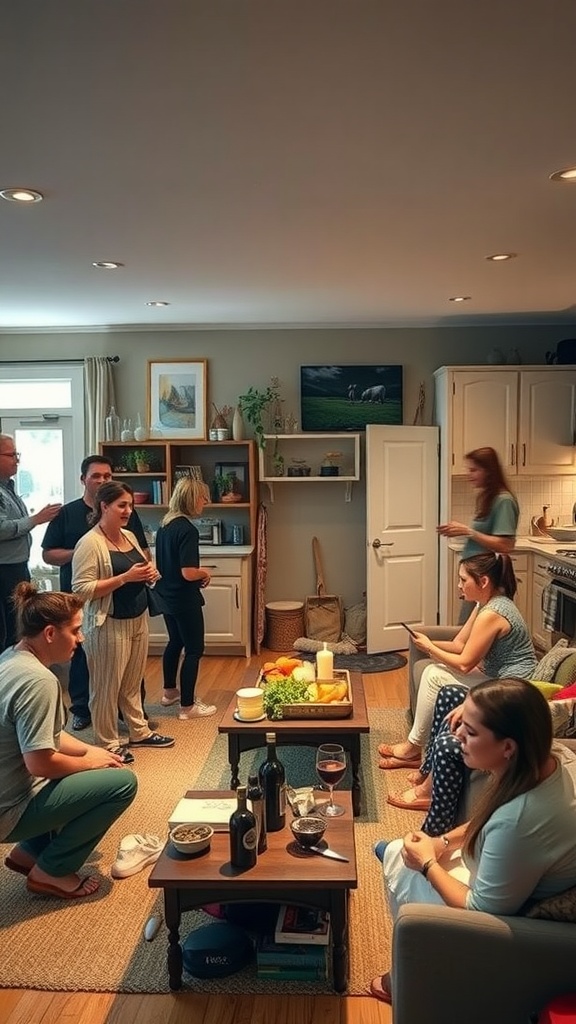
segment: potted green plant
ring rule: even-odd
[[[125,466],[128,471],[134,470],[139,473],[144,473],[149,472],[154,461],[154,454],[148,450],[142,449],[131,449],[124,454],[123,461]]]
[[[271,403],[279,401],[279,379],[273,377],[269,386],[264,390],[260,390],[254,387],[250,386],[245,394],[239,396],[238,402],[242,412],[253,429],[255,438],[259,448],[264,449],[267,443],[264,436],[265,430],[263,422],[263,413]]]

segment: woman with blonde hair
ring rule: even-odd
[[[164,690],[161,703],[166,706],[180,703],[179,720],[186,720],[213,715],[217,707],[202,702],[194,696],[201,658],[204,652],[204,626],[202,589],[210,584],[210,573],[200,566],[199,533],[191,518],[199,516],[210,499],[208,487],[203,481],[188,476],[178,480],[170,498],[169,508],[156,535],[156,560],[161,577],[155,587],[158,603],[163,613],[169,639],[163,655]],[[184,655],[180,669],[179,690],[177,686],[178,664],[183,649]]]
[[[138,785],[134,772],[123,769],[120,755],[82,741],[64,731],[65,711],[59,682],[49,666],[70,660],[82,637],[83,598],[76,594],[37,591],[35,585],[22,581],[13,592],[19,642],[0,656],[0,770],[2,777],[0,792],[0,843],[15,843],[4,861],[6,867],[26,877],[27,891],[66,900],[94,895],[100,883],[96,876],[80,876],[78,871],[113,823],[134,800]]]

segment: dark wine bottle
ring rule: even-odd
[[[229,825],[230,835],[230,860],[233,867],[240,869],[247,869],[255,866],[257,859],[257,837],[256,820],[252,812],[247,809],[247,791],[245,786],[238,786],[237,791],[237,808],[231,816]]]
[[[267,759],[260,765],[259,776],[264,795],[266,828],[268,832],[280,831],[285,825],[285,812],[286,796],[285,773],[284,767],[278,759],[276,752],[276,733],[266,733],[266,739],[268,750]]]
[[[250,775],[248,779],[247,798],[247,805],[249,810],[253,813],[256,820],[257,834],[258,840],[257,849],[258,855],[267,850],[267,844],[265,811],[263,790],[261,786],[257,775]]]

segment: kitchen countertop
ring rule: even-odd
[[[562,558],[558,554],[558,550],[566,550],[576,552],[576,542],[568,543],[559,542],[552,539],[540,541],[531,536],[517,536],[515,548],[513,553],[530,552]],[[448,546],[450,550],[459,551],[463,550],[464,542],[457,539],[449,540]]]

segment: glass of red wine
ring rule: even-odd
[[[346,753],[341,745],[328,743],[318,747],[316,754],[316,771],[321,781],[329,788],[330,794],[329,802],[319,809],[319,813],[329,817],[342,815],[345,811],[343,807],[334,803],[333,796],[333,789],[344,777],[346,770]]]

